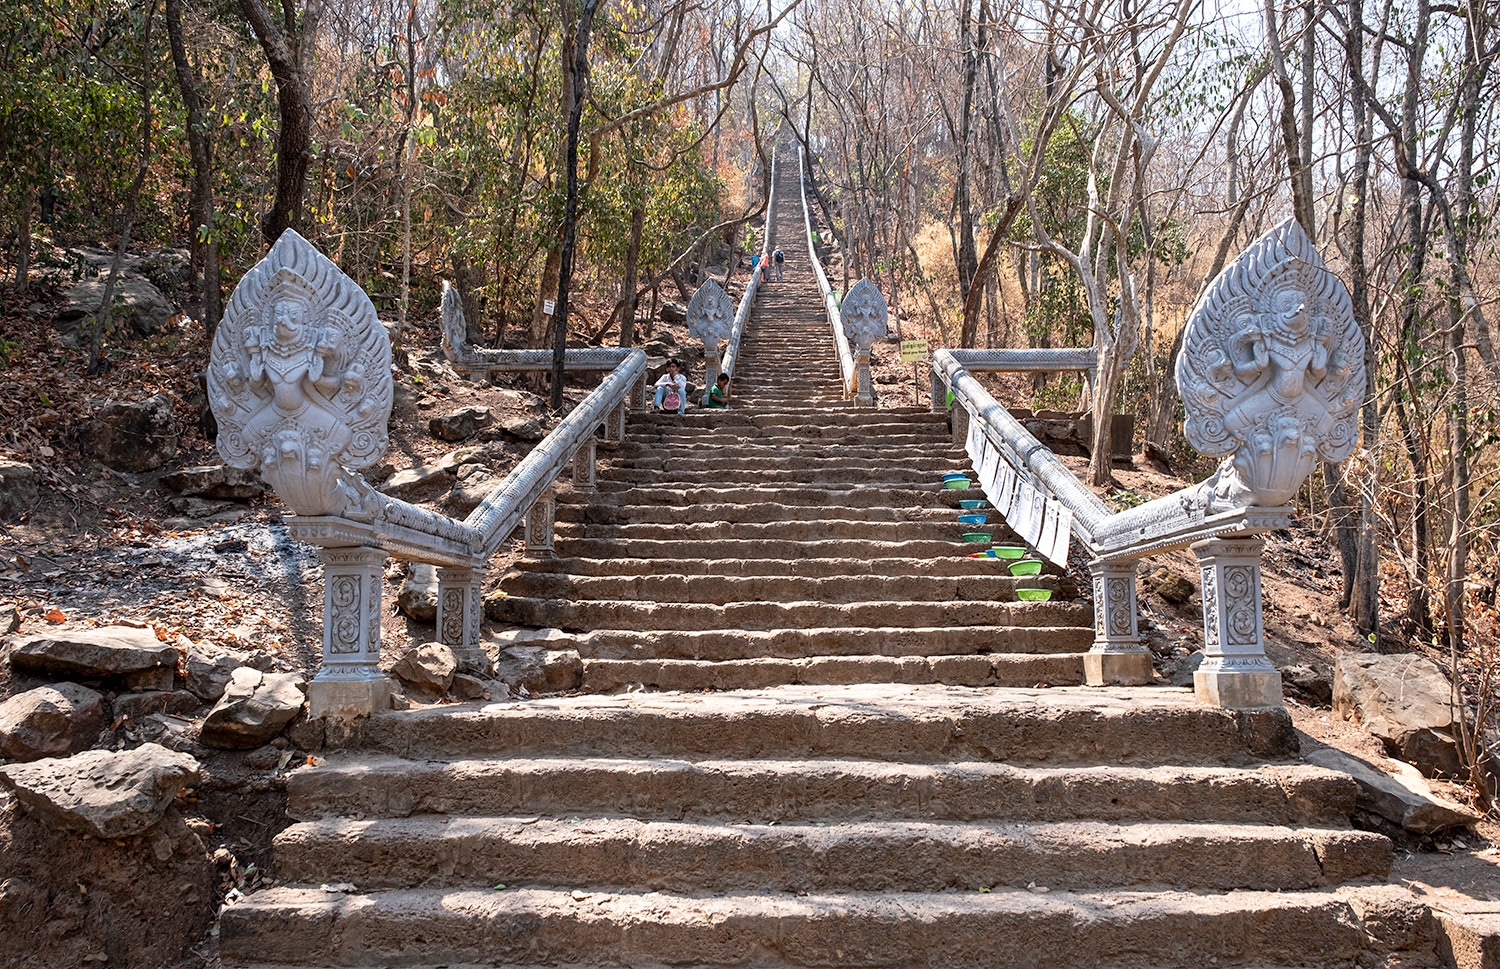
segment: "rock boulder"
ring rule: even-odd
[[[1382,741],[1391,755],[1412,764],[1427,776],[1457,776],[1461,768],[1454,723],[1450,682],[1434,661],[1413,654],[1385,655],[1367,653],[1346,653],[1339,656],[1335,667],[1332,691],[1333,710],[1346,720],[1361,722],[1369,733]]]
[[[247,666],[235,670],[221,698],[205,718],[200,731],[200,741],[207,746],[229,749],[250,749],[269,743],[299,714],[304,704],[304,679],[295,673],[265,673]]]
[[[92,746],[104,724],[103,695],[70,681],[23,692],[0,704],[0,759],[28,761],[65,756],[85,750]]]
[[[412,562],[408,574],[397,593],[397,606],[408,617],[420,622],[430,623],[435,621],[437,609],[438,581],[435,568],[432,564]]]
[[[0,520],[15,520],[38,500],[40,489],[40,477],[32,465],[0,458]]]
[[[113,320],[126,326],[137,335],[144,336],[156,333],[176,311],[160,290],[147,279],[131,273],[122,273],[117,280],[113,300],[115,307]],[[91,337],[93,319],[100,310],[107,281],[107,272],[102,272],[96,277],[85,279],[70,287],[63,295],[64,302],[53,317],[53,324],[63,338],[75,346],[85,344]]]
[[[1306,753],[1305,759],[1314,765],[1350,774],[1358,785],[1357,805],[1361,809],[1386,819],[1415,834],[1429,834],[1447,828],[1472,824],[1480,819],[1478,815],[1461,805],[1435,794],[1418,771],[1408,765],[1396,763],[1394,772],[1389,773],[1331,747]]]
[[[145,401],[139,402],[110,401],[98,406],[93,418],[84,424],[80,434],[90,456],[112,469],[128,472],[149,471],[162,466],[177,453],[178,438],[171,399],[162,392]]]
[[[62,630],[21,638],[9,652],[12,668],[22,672],[73,679],[121,681],[130,689],[171,690],[179,653],[173,647],[159,641],[151,630],[122,626],[113,626],[94,629]]]
[[[205,702],[213,703],[218,701],[231,681],[234,671],[243,667],[250,667],[265,672],[273,671],[271,658],[263,653],[252,653],[214,645],[206,641],[199,643],[188,641],[185,645],[186,689]]]
[[[485,406],[466,406],[445,414],[429,419],[429,431],[435,437],[441,440],[452,442],[462,441],[471,437],[481,428],[490,424],[494,418],[490,408]]]
[[[428,643],[414,647],[406,652],[391,669],[391,673],[410,691],[419,696],[432,698],[445,694],[459,668],[459,663],[453,652],[448,646],[438,643]]]
[[[163,475],[160,480],[163,486],[185,495],[220,500],[249,500],[260,496],[268,490],[266,485],[255,471],[232,468],[225,464],[188,467]]]
[[[152,743],[130,751],[91,750],[66,758],[50,758],[30,763],[0,767],[0,779],[12,790],[23,808],[58,825],[100,838],[113,839],[139,835],[157,823],[182,788],[197,781],[199,766],[195,758]]]

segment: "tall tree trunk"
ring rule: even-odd
[[[322,9],[322,0],[305,0],[299,25],[291,0],[283,0],[281,23],[275,21],[263,0],[238,0],[239,7],[263,49],[276,84],[279,121],[276,164],[276,189],[272,207],[262,218],[262,235],[267,245],[272,245],[286,228],[297,228],[302,224],[305,187],[311,159],[311,69],[316,42],[316,32]]]
[[[222,314],[222,296],[219,279],[218,250],[212,187],[213,155],[206,113],[197,89],[197,76],[188,58],[182,32],[182,0],[165,0],[166,23],[176,77],[186,110],[186,130],[192,164],[190,214],[193,225],[190,245],[192,274],[199,301],[200,318],[211,341]]]
[[[621,288],[620,335],[619,344],[623,349],[634,346],[635,330],[635,319],[638,301],[638,269],[639,253],[645,218],[644,204],[639,203],[632,208],[631,230]],[[701,274],[698,283],[702,284]]]

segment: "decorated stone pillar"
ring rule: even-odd
[[[437,571],[438,587],[436,624],[439,642],[449,646],[459,660],[464,671],[486,676],[492,670],[488,656],[481,647],[482,595],[483,571],[467,567],[439,567]]]
[[[950,412],[950,435],[955,446],[962,448],[966,446],[968,436],[970,416],[966,408],[956,405]]]
[[[525,550],[527,555],[537,558],[551,558],[554,554],[554,531],[556,508],[555,488],[549,485],[527,513],[525,520]]]
[[[930,410],[935,413],[942,413],[946,408],[947,386],[936,370],[931,370],[930,375]]]
[[[596,491],[596,469],[597,443],[595,437],[591,436],[581,444],[574,456],[572,470],[572,484],[574,492],[589,493]]]
[[[1243,709],[1282,706],[1281,676],[1265,656],[1260,571],[1264,539],[1255,536],[1203,541],[1191,546],[1200,563],[1205,645],[1203,662],[1194,674],[1195,694],[1203,701],[1226,708]]]
[[[633,390],[633,395],[635,399],[635,408],[638,413],[646,413],[650,396],[647,382],[644,376],[635,383]]]
[[[873,282],[863,278],[855,284],[843,298],[840,311],[844,334],[856,356],[857,403],[862,406],[874,406],[875,400],[870,371],[870,351],[875,340],[888,336],[888,308],[883,296]]]
[[[1086,684],[1092,686],[1150,684],[1154,677],[1151,659],[1138,634],[1135,562],[1097,561],[1092,566],[1095,619],[1095,642],[1084,658]]]
[[[710,279],[699,286],[687,308],[688,335],[703,342],[705,357],[705,371],[702,404],[707,405],[711,389],[716,383],[720,369],[719,343],[732,337],[735,305],[717,281]]]
[[[610,414],[607,424],[607,440],[613,444],[623,443],[626,435],[628,412],[628,401],[622,401]]]
[[[320,547],[319,556],[324,571],[324,610],[322,667],[308,687],[309,718],[362,716],[390,708],[391,684],[379,667],[381,638],[382,598],[386,552],[375,547]]]

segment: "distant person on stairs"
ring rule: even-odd
[[[730,375],[726,372],[720,372],[716,384],[710,388],[704,405],[710,409],[727,409],[727,400],[729,392]]]
[[[667,371],[660,376],[655,384],[655,406],[659,411],[676,410],[680,415],[685,413],[687,396],[686,391],[686,377],[681,373],[680,364],[676,359],[670,359],[667,365]]]
[[[774,264],[775,278],[780,283],[783,279],[784,252],[778,248],[774,252],[772,258]]]

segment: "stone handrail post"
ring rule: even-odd
[[[491,665],[487,655],[480,646],[482,614],[482,598],[483,570],[470,566],[441,566],[436,569],[438,585],[436,625],[438,641],[450,647],[465,670],[484,674],[490,671]]]
[[[550,558],[554,556],[554,530],[556,514],[556,497],[555,486],[548,486],[539,498],[526,513],[524,528],[524,545],[527,555],[536,558]]]
[[[575,492],[590,493],[596,491],[596,456],[597,440],[591,437],[574,453],[572,471],[572,487]]]

